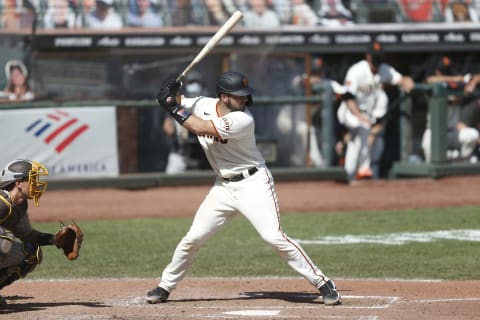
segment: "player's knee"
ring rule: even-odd
[[[267,243],[272,246],[276,247],[284,239],[281,234],[282,233],[276,232],[272,232],[270,233],[266,233],[262,234],[262,239]]]
[[[205,241],[202,237],[193,235],[188,235],[184,237],[181,242],[180,245],[184,251],[195,250],[199,248],[204,242]]]
[[[6,256],[11,252],[13,239],[14,237],[12,233],[6,229],[0,227],[0,259]]]

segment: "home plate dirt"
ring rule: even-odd
[[[171,295],[168,303],[151,305],[144,302],[145,293],[158,283],[158,278],[146,279],[21,280],[1,290],[0,294],[5,298],[8,304],[0,309],[0,320],[34,319],[45,320],[70,319],[74,320],[173,319],[314,319],[346,319],[371,320],[390,319],[463,320],[480,319],[480,281],[410,281],[335,279],[337,286],[344,298],[341,306],[325,306],[314,289],[306,280],[299,278],[193,278],[187,277]],[[480,205],[479,187],[480,176],[447,178],[438,180],[421,179],[369,182],[350,186],[333,182],[294,182],[277,184],[281,212],[330,212],[340,210],[375,210],[423,207],[442,207],[462,205]],[[211,186],[166,187],[132,191],[107,189],[65,190],[50,190],[41,198],[41,207],[31,209],[30,216],[33,222],[67,220],[127,219],[133,217],[159,217],[192,216]],[[184,201],[185,194],[189,194],[189,201]]]
[[[9,304],[0,310],[1,318],[10,320],[27,319],[57,320],[62,319],[82,320],[91,319],[215,319],[356,319],[360,320],[393,319],[476,319],[480,313],[480,281],[396,281],[374,280],[337,280],[338,289],[343,293],[343,303],[338,306],[325,306],[317,294],[304,279],[297,278],[186,278],[172,294],[169,302],[161,304],[147,304],[144,299],[145,292],[157,283],[157,279],[39,280],[29,280],[19,281],[1,291]]]

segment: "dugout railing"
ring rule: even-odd
[[[293,105],[300,108],[307,108],[307,113],[314,107],[320,108],[323,116],[321,130],[323,139],[320,146],[325,156],[325,167],[312,167],[306,162],[304,166],[296,167],[281,167],[272,165],[271,169],[277,181],[293,181],[324,180],[346,182],[346,176],[343,167],[333,164],[333,150],[336,138],[333,131],[333,125],[334,109],[331,88],[327,85],[321,85],[317,87],[318,95],[310,96],[255,97],[255,104],[260,108],[268,108],[272,105],[280,105],[284,104]],[[167,174],[163,172],[125,172],[116,177],[84,178],[67,177],[63,178],[49,177],[49,188],[60,189],[93,188],[116,188],[137,189],[168,185],[186,185],[212,183],[215,177],[212,169],[202,170],[195,169],[175,174]],[[0,110],[29,110],[41,108],[55,108],[67,110],[84,106],[98,108],[116,106],[117,113],[134,111],[138,109],[158,108],[158,104],[153,100],[100,100],[72,101],[47,101],[4,103],[0,104]],[[124,142],[118,141],[119,153],[119,162],[133,156],[129,150],[121,150]],[[265,142],[261,139],[256,139],[263,154],[262,144]],[[308,154],[308,147],[304,152]],[[307,130],[304,135],[309,135]]]
[[[480,174],[480,163],[471,163],[467,160],[452,160],[447,158],[447,109],[447,95],[455,95],[459,96],[464,94],[462,90],[448,90],[444,84],[438,84],[416,84],[415,90],[426,96],[428,104],[428,113],[430,114],[432,135],[431,142],[431,163],[411,161],[411,156],[413,152],[412,140],[412,124],[411,117],[415,107],[410,98],[406,97],[401,98],[401,103],[399,104],[400,114],[400,126],[401,156],[399,161],[395,162],[389,175],[394,178],[405,177],[427,177],[438,178],[446,176]]]

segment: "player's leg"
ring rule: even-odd
[[[231,196],[220,184],[215,184],[206,197],[198,209],[196,213],[190,229],[177,246],[172,257],[171,261],[162,272],[161,280],[158,287],[147,293],[146,301],[152,303],[163,302],[167,300],[169,294],[184,277],[189,268],[192,264],[201,245],[233,217],[236,211],[231,206],[232,201]]]
[[[424,155],[425,161],[426,163],[430,163],[431,161],[431,130],[430,128],[426,128],[422,136],[422,143],[421,141],[422,148]]]
[[[468,159],[473,153],[475,149],[478,145],[479,137],[479,133],[476,129],[469,127],[463,127],[458,130],[458,141],[460,145],[460,155],[462,159]]]
[[[380,134],[376,136],[375,137],[372,144],[370,148],[371,166],[372,171],[374,179],[378,179],[380,176],[380,164],[381,158],[383,154],[384,148],[384,139],[383,134]]]
[[[286,263],[309,281],[313,285],[320,290],[326,304],[336,304],[341,300],[332,281],[326,277],[297,242],[290,238],[283,232],[281,227],[277,197],[274,186],[273,179],[268,170],[262,169],[256,174],[241,182],[236,190],[236,203],[239,210],[249,221],[260,235],[280,256]]]
[[[359,167],[366,168],[370,169],[370,161],[368,141],[369,131],[368,129],[362,126],[356,128],[350,129],[351,138],[347,144],[347,147],[345,157],[345,170],[350,181],[354,180],[358,171]]]
[[[348,128],[351,137],[347,143],[345,157],[345,162],[344,166],[349,182],[355,179],[359,166],[370,167],[369,149],[368,144],[369,129],[364,127],[358,118],[348,111],[346,104],[342,103],[337,113],[337,117],[340,123]]]

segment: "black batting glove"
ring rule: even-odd
[[[161,105],[167,103],[167,97],[172,97],[174,101],[176,96],[177,96],[178,92],[182,85],[183,84],[175,79],[170,79],[163,85],[157,94],[156,97],[157,102]]]

